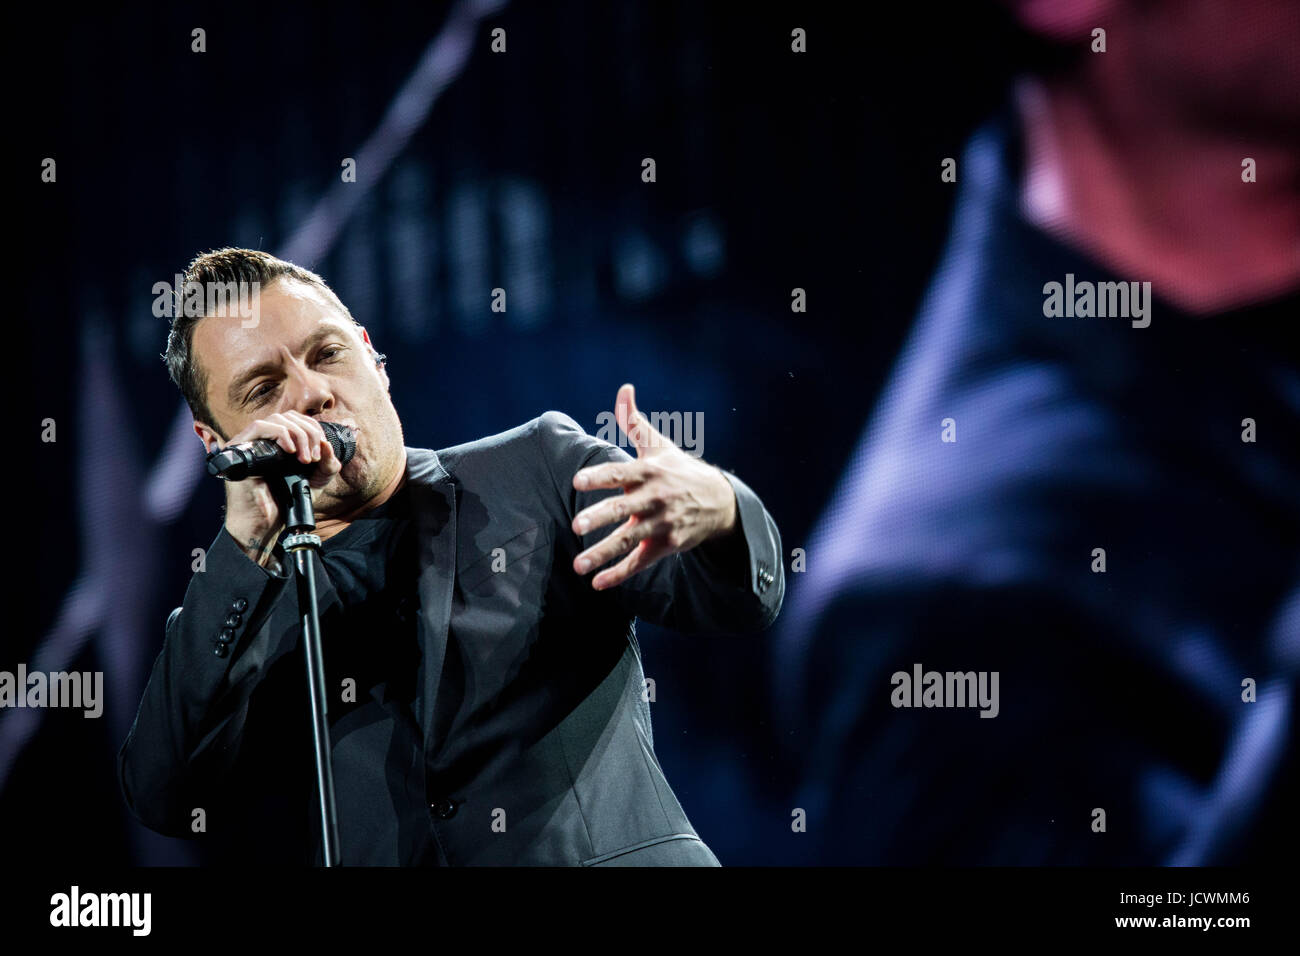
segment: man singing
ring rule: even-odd
[[[208,451],[265,438],[316,467],[310,481],[321,551],[315,562],[342,865],[719,865],[675,799],[655,756],[634,616],[692,634],[747,633],[768,628],[780,610],[785,589],[779,532],[759,498],[739,479],[687,454],[652,428],[625,384],[616,397],[616,420],[635,445],[636,459],[554,410],[501,434],[438,451],[406,446],[381,353],[320,276],[260,251],[226,248],[195,258],[184,277],[203,288],[234,283],[257,290],[255,322],[213,313],[175,316],[164,360],[194,415],[194,429]],[[252,477],[226,484],[225,520],[168,626],[134,724],[119,753],[119,780],[128,806],[145,825],[163,834],[203,840],[218,860],[321,863],[323,858],[295,573],[280,544],[284,515],[267,479]],[[355,455],[341,468],[320,424],[348,424],[358,437]]]

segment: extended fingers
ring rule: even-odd
[[[635,516],[643,518],[652,514],[663,507],[663,501],[659,496],[639,490],[629,494],[610,496],[578,513],[573,520],[572,527],[575,533],[582,535],[613,521]]]
[[[616,586],[660,559],[672,553],[674,549],[666,544],[661,538],[650,537],[640,541],[626,557],[616,565],[597,574],[592,581],[593,587],[598,590]]]
[[[623,462],[609,462],[581,469],[574,474],[573,485],[577,490],[587,490],[618,487],[643,481],[651,472],[653,466],[645,461],[639,460],[631,460]]]
[[[663,533],[666,529],[666,521],[643,521],[634,516],[625,523],[592,547],[581,553],[574,559],[574,570],[579,574],[583,574],[602,565],[635,547],[646,538]]]

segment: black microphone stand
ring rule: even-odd
[[[295,565],[302,640],[308,679],[317,780],[321,811],[324,866],[338,866],[339,847],[338,825],[327,718],[327,702],[317,593],[312,554],[320,555],[321,539],[314,533],[316,525],[308,475],[315,467],[296,464],[290,473],[277,476],[267,473],[267,463],[286,456],[272,441],[264,439],[250,445],[231,446],[213,451],[207,457],[208,474],[228,480],[241,480],[250,475],[264,475],[268,486],[285,516],[283,547],[286,555],[292,554]],[[333,450],[343,465],[350,460],[356,448],[355,436],[348,426],[325,421],[322,425]]]
[[[308,678],[317,779],[321,811],[324,867],[338,866],[338,827],[327,717],[327,700],[314,568],[311,555],[320,553],[321,539],[314,532],[316,526],[309,482],[304,475],[291,474],[272,479],[269,483],[287,494],[285,533],[282,543],[286,554],[292,554],[295,564],[302,638]]]

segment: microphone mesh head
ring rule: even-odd
[[[346,465],[354,455],[356,448],[356,440],[355,433],[347,426],[332,422],[321,422],[322,427],[335,455],[338,459],[341,465]]]

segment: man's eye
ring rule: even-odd
[[[277,383],[267,382],[250,394],[248,400],[256,404],[261,404],[275,389]],[[346,351],[346,347],[334,346],[322,350],[317,356],[317,361],[334,361],[341,352]]]
[[[250,399],[258,404],[265,400],[270,393],[275,388],[275,384],[268,382],[262,387],[256,390],[250,395]]]

